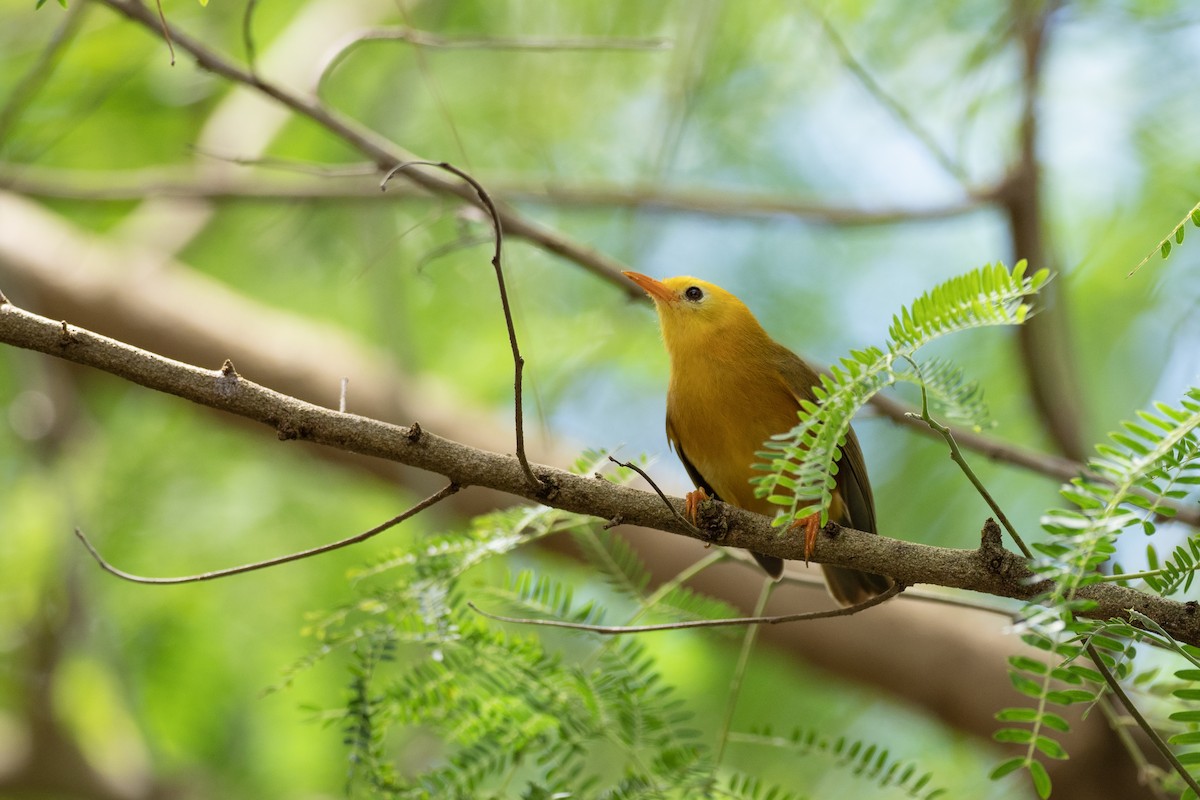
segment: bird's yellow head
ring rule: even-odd
[[[638,273],[627,271],[623,274],[645,291],[655,303],[665,344],[673,359],[688,353],[712,353],[725,349],[757,344],[768,337],[750,310],[736,296],[711,283],[689,276],[667,278],[660,281]]]

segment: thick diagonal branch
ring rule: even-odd
[[[515,457],[486,451],[428,433],[415,426],[405,428],[307,403],[246,380],[232,370],[206,369],[174,361],[71,325],[32,314],[0,299],[0,341],[100,369],[140,385],[261,422],[275,429],[281,440],[303,440],[395,461],[442,475],[460,486],[483,486],[566,510],[694,537],[655,494],[542,465],[531,465],[543,485],[531,487]],[[959,588],[1010,598],[1031,599],[1048,589],[1047,582],[1035,582],[1024,560],[1000,547],[999,527],[989,521],[981,547],[972,550],[935,547],[829,525],[817,544],[811,560],[890,575],[908,586],[923,583]],[[1200,646],[1200,608],[1112,584],[1088,586],[1078,594],[1097,603],[1087,615],[1099,618],[1123,617],[1132,608],[1152,618],[1179,641]],[[720,537],[722,543],[792,560],[804,558],[802,541],[782,536],[766,517],[722,504],[717,520],[703,533]],[[676,510],[682,509],[682,500],[675,499]]]

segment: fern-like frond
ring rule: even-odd
[[[1194,779],[1200,767],[1200,648],[1178,643],[1152,618],[1131,609],[1128,613],[1128,621],[1115,619],[1097,625],[1094,637],[1104,642],[1110,656],[1114,651],[1114,643],[1122,640],[1151,643],[1160,654],[1175,658],[1175,663],[1158,658],[1156,667],[1136,673],[1125,689],[1128,694],[1144,693],[1159,701],[1146,704],[1142,711],[1172,747],[1176,758]],[[1186,785],[1178,772],[1156,772],[1146,776],[1166,795],[1194,799],[1196,795]],[[1123,675],[1132,675],[1131,661],[1117,663],[1116,671]],[[1115,659],[1102,654],[1106,664],[1112,669]],[[1132,657],[1132,647],[1127,647],[1124,654]],[[1134,758],[1144,758],[1140,753],[1135,753]]]
[[[512,610],[525,615],[570,621],[580,624],[601,624],[604,610],[591,601],[575,608],[572,588],[560,580],[544,574],[540,575],[530,570],[524,570],[510,578],[504,586],[485,586],[478,589],[481,595],[499,601]]]
[[[1190,389],[1182,399],[1179,408],[1157,403],[1154,412],[1141,412],[1138,421],[1124,422],[1121,430],[1110,434],[1111,444],[1097,446],[1099,456],[1088,463],[1096,477],[1080,477],[1063,486],[1061,492],[1076,508],[1051,510],[1043,517],[1042,526],[1054,538],[1038,547],[1045,557],[1034,564],[1034,570],[1056,582],[1051,595],[1041,601],[1055,608],[1061,600],[1071,600],[1079,587],[1103,579],[1096,569],[1114,553],[1116,536],[1131,527],[1152,534],[1154,515],[1162,510],[1161,499],[1179,495],[1170,487],[1179,482],[1195,483],[1200,444],[1196,429],[1200,424],[1200,389]]]
[[[787,791],[778,786],[766,784],[758,777],[740,774],[734,774],[729,779],[725,787],[721,787],[717,796],[733,800],[800,800],[800,796]]]
[[[869,347],[840,360],[813,390],[817,402],[803,402],[796,427],[765,442],[755,468],[767,474],[754,479],[756,495],[783,507],[774,522],[781,526],[818,511],[824,523],[835,484],[836,465],[853,415],[876,393],[895,382],[918,349],[942,335],[984,326],[1021,324],[1032,310],[1027,301],[1049,278],[1045,269],[1028,277],[1024,260],[1009,271],[1001,264],[987,266],[953,279],[928,292],[893,318],[887,348]],[[957,391],[944,382],[943,386],[952,397],[971,397],[960,380]]]
[[[899,380],[907,381],[922,386],[931,406],[950,422],[979,431],[990,425],[988,408],[983,399],[983,390],[978,382],[967,380],[963,370],[949,361],[939,358],[934,358],[920,364],[917,370],[897,370],[895,377]]]
[[[657,663],[635,639],[606,640],[602,648],[591,640],[566,645],[560,654],[524,630],[498,625],[470,610],[456,577],[442,573],[430,578],[415,569],[393,573],[402,584],[364,597],[371,611],[348,610],[327,630],[332,641],[344,636],[355,652],[373,653],[372,662],[353,667],[350,699],[341,714],[355,784],[360,790],[382,796],[419,798],[515,796],[501,787],[529,785],[530,797],[541,790],[573,796],[684,797],[677,787],[699,787],[712,768],[701,756],[688,711],[672,687],[661,680]],[[575,602],[570,587],[558,579],[524,570],[497,587],[471,585],[470,598],[497,600],[526,614],[594,624],[601,619],[598,605]],[[419,726],[440,736],[447,753],[441,765],[407,778],[397,775],[380,746],[387,729],[399,725]],[[598,769],[589,758],[600,747],[629,769],[611,774]],[[582,646],[584,658],[569,664],[564,653],[578,654]],[[382,637],[388,647],[370,649]],[[397,646],[408,648],[393,661]]]
[[[1063,719],[1051,710],[1052,705],[1094,701],[1106,687],[1099,672],[1076,662],[1085,645],[1120,679],[1127,676],[1135,653],[1127,638],[1113,637],[1114,625],[1081,620],[1075,612],[1090,604],[1076,596],[1082,586],[1109,579],[1102,570],[1115,551],[1118,536],[1131,529],[1153,535],[1155,514],[1162,513],[1164,498],[1176,499],[1187,493],[1183,487],[1196,482],[1199,451],[1200,390],[1192,389],[1183,397],[1178,408],[1159,403],[1110,435],[1110,443],[1097,446],[1098,456],[1089,462],[1091,474],[1064,485],[1060,493],[1075,507],[1051,510],[1042,518],[1042,526],[1050,535],[1049,541],[1033,544],[1042,555],[1032,566],[1039,577],[1052,579],[1051,588],[1025,608],[1022,626],[1026,641],[1052,655],[1050,662],[1019,656],[1010,660],[1010,677],[1016,689],[1033,700],[1029,707],[1004,709],[999,718],[1023,727],[1006,726],[995,734],[998,740],[1023,746],[1026,752],[1003,763],[992,773],[994,778],[1025,767],[1041,797],[1050,796],[1050,779],[1041,758],[1066,758],[1066,754],[1053,732],[1065,731]],[[1186,580],[1181,570],[1165,570],[1161,577],[1173,586]],[[1190,557],[1188,551],[1179,552],[1181,563]]]
[[[375,670],[380,663],[394,657],[395,642],[387,629],[378,629],[355,645],[351,671],[351,679],[343,726],[344,742],[350,753],[347,781],[349,786],[361,781],[378,790],[389,790],[395,787],[395,774],[392,766],[385,757],[383,745],[383,728],[379,718],[384,714],[382,702],[370,689]]]
[[[1160,595],[1166,597],[1181,591],[1187,591],[1191,588],[1197,571],[1200,567],[1200,537],[1192,536],[1184,543],[1177,546],[1166,560],[1159,562],[1155,549],[1151,546],[1147,546],[1147,554],[1149,570],[1142,576],[1148,586]]]
[[[820,512],[824,523],[835,482],[834,464],[840,457],[852,416],[869,398],[894,381],[892,367],[896,355],[869,347],[832,368],[832,377],[823,374],[820,385],[813,388],[818,403],[801,402],[800,421],[791,431],[772,437],[755,456],[763,460],[754,468],[769,473],[753,480],[756,495],[785,508],[775,519],[775,525],[784,525],[815,512]]]
[[[393,550],[367,566],[351,573],[351,579],[358,581],[376,577],[394,570],[415,572],[427,577],[441,576],[447,578],[461,574],[478,564],[554,533],[594,524],[594,518],[545,506],[518,506],[474,518],[468,531],[457,531],[425,538],[417,545]]]
[[[1014,706],[1003,709],[996,714],[996,719],[1005,724],[992,735],[1000,743],[1019,745],[1025,752],[1001,763],[990,774],[991,779],[997,780],[1019,769],[1027,770],[1040,798],[1050,797],[1052,783],[1042,758],[1065,759],[1069,755],[1059,740],[1061,734],[1069,732],[1071,727],[1064,717],[1054,711],[1052,707],[1096,702],[1100,694],[1093,679],[1100,679],[1099,675],[1081,666],[1066,663],[1083,651],[1080,646],[1064,644],[1058,638],[1038,632],[1029,632],[1022,637],[1026,643],[1049,653],[1048,660],[1023,655],[1009,657],[1009,677],[1015,689],[1030,700],[1029,706]],[[1057,667],[1053,663],[1055,659],[1063,659]]]
[[[1025,276],[1026,262],[1020,260],[1011,272],[999,263],[969,272],[945,282],[918,298],[912,305],[894,316],[888,335],[894,349],[910,353],[942,335],[985,326],[1022,324],[1032,309],[1026,299],[1037,292],[1049,277],[1049,272],[1043,269],[1030,278]]]
[[[623,595],[639,600],[643,597],[644,591],[650,580],[650,572],[625,538],[594,526],[576,528],[572,533],[573,538],[586,558],[589,565],[595,569],[612,588]]]
[[[818,755],[824,757],[833,765],[845,770],[854,777],[896,791],[897,795],[924,800],[932,800],[946,793],[945,789],[932,787],[933,773],[920,771],[914,762],[893,758],[889,750],[871,742],[843,737],[831,739],[812,729],[796,728],[787,736],[773,735],[770,729],[731,735],[730,740],[793,751],[805,755]]]
[[[1170,234],[1161,240],[1157,246],[1152,250],[1129,272],[1127,276],[1131,276],[1136,272],[1156,255],[1160,255],[1163,260],[1167,259],[1172,251],[1174,245],[1181,245],[1184,239],[1188,221],[1200,228],[1200,203],[1197,203],[1176,225]]]

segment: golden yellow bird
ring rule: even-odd
[[[636,272],[623,272],[653,299],[671,364],[666,417],[666,434],[698,491],[688,494],[689,510],[706,494],[747,510],[772,516],[778,507],[754,495],[752,466],[766,439],[794,428],[802,400],[816,401],[812,389],[820,381],[814,370],[795,354],[772,339],[742,301],[720,287],[692,277],[674,277],[659,281]],[[829,518],[840,525],[870,532],[876,532],[875,508],[860,445],[852,429],[848,434],[838,466]],[[823,566],[829,592],[841,605],[852,605],[882,593],[892,586],[891,578],[836,566]],[[777,579],[782,573],[782,559],[752,552],[768,574]],[[816,533],[814,519],[806,543],[810,549]]]

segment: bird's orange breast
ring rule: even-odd
[[[709,485],[726,502],[763,514],[773,514],[777,508],[764,499],[755,497],[750,479],[761,474],[750,467],[760,460],[755,454],[772,435],[789,431],[797,422],[798,403],[775,371],[751,368],[743,361],[733,370],[712,359],[703,364],[677,364],[672,372],[667,404],[667,434]]]

